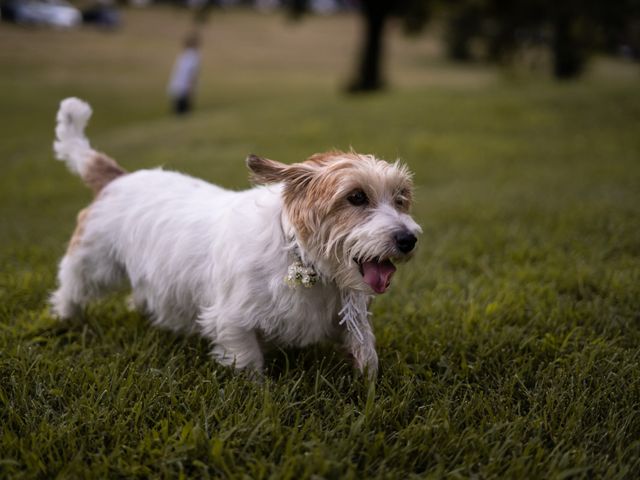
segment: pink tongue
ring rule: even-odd
[[[392,262],[388,260],[381,262],[370,261],[362,263],[362,269],[364,281],[378,294],[384,293],[389,286],[392,277],[396,269]]]

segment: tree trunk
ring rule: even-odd
[[[585,63],[585,53],[573,30],[574,25],[571,16],[566,14],[559,14],[555,20],[554,25],[553,53],[554,71],[555,77],[559,79],[568,79],[577,77],[582,73]]]
[[[384,28],[387,19],[390,13],[390,2],[382,0],[370,0],[368,1],[362,1],[362,18],[364,22],[364,37],[361,49],[359,63],[359,67],[354,80],[348,87],[348,92],[356,92],[373,91],[378,90],[384,87],[382,67]]]
[[[456,61],[466,62],[472,59],[471,46],[471,41],[478,32],[480,20],[478,13],[473,8],[467,8],[455,13],[454,13],[448,24],[448,27],[445,39],[447,48],[448,57]]]

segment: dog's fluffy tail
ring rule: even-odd
[[[85,183],[97,193],[101,191],[106,185],[116,178],[126,173],[115,161],[107,156],[92,149],[88,140],[84,133],[85,128],[92,113],[91,107],[85,102],[77,98],[71,97],[62,101],[56,117],[57,123],[55,131],[56,137],[53,147],[57,159],[65,162],[70,171],[80,176]]]

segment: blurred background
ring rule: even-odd
[[[70,95],[84,96],[99,109],[109,108],[95,122],[108,122],[112,112],[119,124],[162,117],[171,110],[167,89],[187,36],[198,36],[199,56],[191,93],[194,113],[229,111],[236,107],[243,122],[252,100],[269,97],[274,101],[255,108],[268,109],[275,115],[301,108],[288,94],[301,93],[324,96],[339,105],[363,106],[348,96],[360,93],[394,93],[467,92],[476,89],[531,87],[534,83],[547,86],[552,81],[580,80],[606,82],[638,82],[640,52],[640,1],[572,0],[561,2],[546,0],[404,0],[396,2],[347,0],[133,0],[116,2],[112,0],[1,0],[0,49],[2,128],[7,142],[17,142],[21,135],[31,138],[24,126],[49,124],[60,98]],[[342,112],[323,117],[318,114],[300,119],[304,125],[319,122],[323,128],[336,128],[328,138],[343,149],[358,136],[340,137]],[[287,129],[301,127],[296,119],[294,125],[279,125],[287,141],[298,141],[301,135],[286,135]],[[304,152],[328,147],[324,139]],[[404,153],[397,141],[391,148],[391,153]],[[257,136],[247,129],[243,136],[249,142]],[[384,117],[380,126],[392,121]]]
[[[462,225],[481,211],[507,216],[524,228],[531,226],[530,212],[550,211],[569,217],[590,202],[607,214],[631,203],[630,191],[637,191],[640,120],[640,1],[570,0],[561,2],[546,0],[407,0],[395,2],[344,0],[191,0],[185,1],[1,0],[0,35],[0,159],[5,169],[0,190],[0,205],[8,246],[37,240],[60,252],[79,206],[91,197],[51,156],[55,112],[61,99],[76,95],[91,103],[95,113],[88,131],[93,145],[109,153],[129,169],[161,166],[178,169],[234,189],[248,186],[244,158],[251,152],[290,163],[329,149],[355,149],[389,159],[403,158],[416,173],[418,220],[443,234],[457,215]],[[197,55],[189,78],[191,107],[187,115],[176,116],[170,87],[188,38],[197,38]],[[501,226],[484,223],[488,237]]]

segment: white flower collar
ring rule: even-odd
[[[289,287],[294,288],[301,285],[306,288],[311,288],[318,282],[318,275],[313,265],[305,266],[300,258],[297,254],[296,259],[288,268],[284,281]]]
[[[364,293],[351,290],[341,292],[342,307],[338,314],[340,318],[339,325],[344,325],[348,332],[355,337],[360,344],[363,344],[365,340],[361,328],[364,324],[368,324],[369,320],[368,303],[370,296]],[[302,286],[305,288],[311,288],[316,285],[319,279],[319,275],[313,264],[305,264],[300,253],[300,247],[292,230],[286,229],[285,224],[291,229],[291,226],[283,221],[283,233],[289,230],[288,235],[284,233],[288,239],[290,255],[293,259],[284,278],[284,283],[293,289]]]

